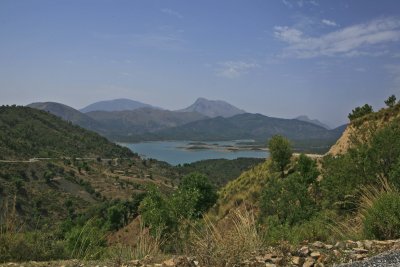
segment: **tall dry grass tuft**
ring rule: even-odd
[[[145,227],[141,221],[140,226],[140,232],[138,236],[137,241],[135,245],[132,249],[132,258],[140,260],[148,258],[155,258],[161,254],[161,247],[163,243],[162,236],[161,238],[162,229],[156,229],[155,234],[151,236],[149,229]]]
[[[253,212],[249,211],[246,208],[244,211],[238,210],[233,211],[229,217],[230,222],[230,226],[226,227],[221,227],[214,223],[207,217],[204,218],[204,223],[203,227],[195,229],[193,235],[191,245],[193,254],[200,262],[202,266],[214,266],[218,267],[227,266],[233,266],[249,258],[253,252],[263,249],[264,247],[263,239],[259,233],[256,226],[256,221]]]
[[[17,201],[16,196],[15,194],[10,208],[9,205],[8,200],[7,198],[3,204],[2,212],[0,215],[0,234],[9,233],[16,233],[20,232],[22,228],[22,224],[20,223],[19,222],[17,218],[16,205]]]
[[[382,194],[389,193],[395,193],[399,191],[394,187],[394,186],[390,184],[386,178],[380,178],[379,180],[380,182],[378,186],[365,186],[361,188],[360,215],[361,219],[365,219],[365,215],[367,210],[372,207],[375,202]]]
[[[347,220],[336,222],[330,226],[331,230],[339,237],[343,239],[357,239],[364,238],[363,227],[363,223],[365,220],[368,210],[372,208],[374,204],[379,198],[385,194],[392,193],[398,193],[398,190],[392,185],[384,178],[380,178],[377,185],[362,186],[360,189],[360,198],[359,203],[355,203],[359,206],[357,214],[348,218]]]
[[[101,232],[98,228],[94,226],[94,218],[88,220],[83,227],[77,230],[71,234],[70,241],[73,245],[70,256],[72,258],[84,260],[96,259],[101,255],[104,249],[103,245],[106,235]]]

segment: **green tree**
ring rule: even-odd
[[[153,186],[149,186],[146,197],[141,201],[139,208],[139,212],[141,215],[145,224],[150,227],[153,234],[158,233],[156,232],[161,231],[164,233],[172,231],[173,228],[176,227],[177,223],[171,215],[171,210],[169,202],[166,198],[160,191],[157,187]]]
[[[194,212],[198,218],[204,212],[214,205],[218,197],[215,186],[211,183],[207,176],[199,173],[191,173],[191,174],[184,176],[179,186],[177,195],[181,194],[182,195],[192,195],[196,201],[194,204]]]
[[[351,121],[358,118],[362,117],[373,112],[373,109],[371,105],[365,104],[365,105],[361,107],[357,107],[354,109],[352,111],[348,116],[349,120]]]
[[[314,201],[311,197],[308,191],[308,184],[304,182],[303,177],[297,173],[293,173],[285,179],[278,179],[275,177],[271,177],[262,194],[261,211],[261,216],[263,219],[267,219],[267,217],[274,216],[278,219],[280,224],[287,224],[291,226],[307,220],[313,215],[316,210],[316,205]]]
[[[284,177],[284,172],[285,168],[290,162],[290,161],[292,154],[292,148],[290,143],[288,139],[280,135],[275,135],[269,140],[268,145],[269,150],[271,155],[271,158],[274,164],[278,169],[281,173],[281,177]]]
[[[309,157],[304,154],[301,154],[298,160],[296,165],[296,169],[303,178],[304,183],[309,183],[307,184],[314,182],[315,180],[318,176],[320,174],[317,167],[316,161]]]
[[[389,107],[393,107],[396,103],[396,99],[395,95],[391,95],[385,102],[385,104]]]
[[[124,207],[122,204],[123,203],[119,203],[115,205],[110,207],[107,211],[107,215],[108,225],[109,230],[116,230],[120,228],[124,225],[124,216],[125,212]]]

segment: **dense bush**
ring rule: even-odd
[[[383,193],[373,202],[372,206],[365,211],[363,223],[363,230],[366,237],[372,239],[395,239],[400,238],[400,194],[396,192],[390,192],[388,193]]]
[[[206,176],[197,173],[193,173],[184,177],[181,182],[177,190],[172,195],[167,196],[162,193],[155,187],[150,187],[146,196],[140,204],[139,211],[145,224],[150,227],[153,235],[161,231],[164,238],[167,234],[169,240],[176,243],[175,248],[181,240],[186,239],[187,221],[194,221],[199,218],[216,202],[217,196],[215,188]],[[164,244],[168,246],[171,244]]]
[[[261,211],[261,217],[275,216],[277,220],[280,224],[286,224],[290,226],[300,223],[312,217],[316,209],[316,204],[312,198],[308,191],[308,184],[302,182],[303,177],[297,174],[293,174],[284,179],[276,178],[271,178],[267,184],[262,194]]]

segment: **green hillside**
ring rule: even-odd
[[[239,175],[245,171],[250,169],[256,165],[260,163],[265,161],[265,159],[259,158],[240,158],[231,160],[225,159],[217,159],[203,160],[195,162],[188,164],[179,165],[173,168],[175,169],[180,177],[194,172],[198,172],[204,174],[208,176],[210,180],[218,186],[222,186],[232,180],[236,179]]]
[[[400,205],[400,139],[400,103],[351,121],[350,127],[353,129],[346,138],[350,144],[342,153],[334,156],[328,155],[315,159],[304,156],[292,156],[290,163],[286,165],[283,173],[279,173],[277,166],[279,159],[273,156],[265,162],[243,173],[220,190],[218,201],[210,213],[217,220],[225,219],[234,208],[246,208],[255,211],[260,228],[265,230],[265,241],[273,243],[285,240],[295,243],[305,240],[330,242],[343,239],[388,239],[399,238],[400,215],[397,210]]]
[[[27,159],[35,157],[103,157],[107,158],[120,157],[130,157],[134,155],[129,149],[121,147],[108,141],[107,139],[73,124],[66,122],[55,116],[47,112],[34,109],[28,107],[12,106],[0,106],[0,159]]]
[[[37,103],[32,103],[26,106],[33,108],[46,111],[61,118],[66,121],[68,121],[81,127],[86,129],[100,133],[105,133],[105,128],[102,124],[91,118],[85,114],[69,106],[60,103],[52,102],[35,102]]]

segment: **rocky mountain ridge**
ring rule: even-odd
[[[247,112],[234,106],[224,101],[220,100],[209,100],[205,98],[198,98],[193,104],[186,108],[177,111],[182,112],[196,112],[204,115],[211,118],[220,117],[228,118],[236,115],[245,113]]]

